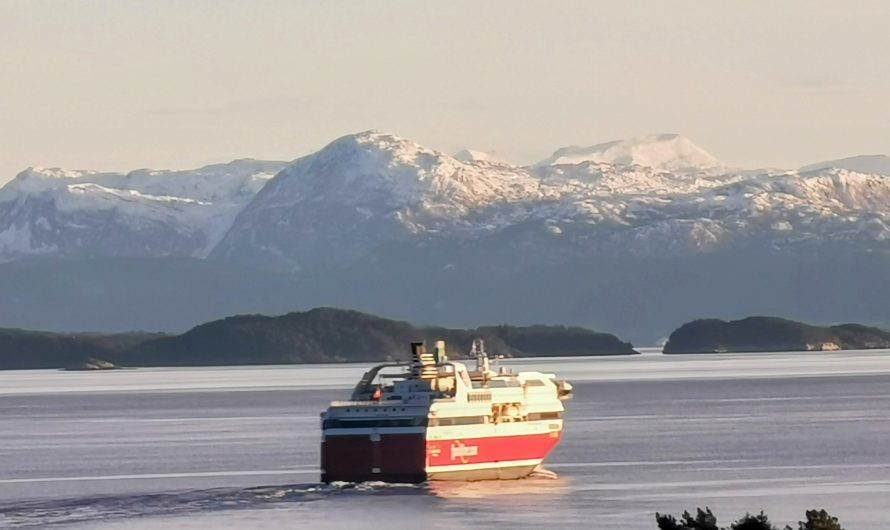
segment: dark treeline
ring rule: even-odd
[[[704,510],[698,508],[694,516],[686,510],[678,520],[673,515],[656,513],[656,520],[659,530],[844,530],[837,518],[830,515],[824,509],[806,511],[804,521],[799,521],[796,528],[788,525],[781,528],[773,524],[762,510],[759,514],[746,514],[728,527],[722,527],[717,525],[717,518],[707,506]]]

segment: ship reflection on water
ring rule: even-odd
[[[546,469],[539,469],[526,478],[513,480],[473,481],[469,482],[447,481],[433,481],[426,484],[425,488],[432,495],[445,500],[485,500],[493,498],[532,495],[539,501],[542,497],[569,494],[572,490],[571,480]]]

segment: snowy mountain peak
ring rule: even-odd
[[[321,158],[350,156],[359,157],[373,157],[380,153],[386,153],[386,157],[395,160],[400,160],[406,162],[416,159],[419,155],[435,155],[439,154],[434,151],[402,137],[389,133],[377,130],[370,130],[344,136],[333,141],[316,154]]]
[[[309,199],[316,201],[323,197],[355,204],[367,202],[373,198],[394,207],[438,203],[464,206],[485,201],[495,197],[511,197],[524,193],[523,189],[536,187],[538,182],[525,171],[516,168],[472,161],[464,162],[396,135],[374,130],[340,137],[316,153],[297,160],[272,181],[262,194],[270,200],[283,203]]]
[[[120,174],[88,171],[72,170],[57,168],[29,167],[20,173],[0,189],[0,202],[12,200],[25,195],[39,194],[57,188],[62,188],[73,182],[93,177],[105,178],[112,175],[121,176]]]
[[[845,169],[859,173],[884,175],[890,177],[890,158],[886,155],[861,155],[835,160],[826,161],[801,167],[799,171],[802,173],[816,171],[831,168]]]
[[[237,218],[232,228],[214,251],[215,256],[255,262],[272,261],[283,263],[288,270],[301,270],[308,264],[331,259],[343,252],[356,257],[388,242],[421,234],[430,235],[448,233],[453,230],[473,232],[478,222],[473,220],[496,205],[508,204],[539,197],[540,179],[522,168],[476,161],[465,162],[398,136],[377,131],[367,131],[339,138],[316,153],[297,160],[271,180]],[[490,227],[508,224],[509,212],[503,212],[487,223]],[[340,243],[319,255],[318,244],[323,246],[332,241]],[[280,241],[292,242],[283,248]]]
[[[427,174],[447,160],[447,156],[395,135],[375,130],[371,130],[338,138],[314,154],[299,159],[283,171],[281,176],[273,181],[273,187],[278,194],[287,187],[307,191],[306,185],[313,184],[313,193],[321,193],[320,185],[329,190],[341,188],[344,193],[356,192],[363,193],[381,187],[412,187],[417,185]]]
[[[454,158],[463,162],[483,162],[497,164],[507,164],[509,163],[496,152],[492,151],[482,151],[470,149],[462,149],[453,155]]]
[[[49,168],[38,166],[34,166],[26,169],[19,174],[16,178],[26,179],[37,178],[50,178],[54,179],[73,178],[79,178],[90,172],[58,168]]]
[[[585,162],[605,163],[624,166],[637,165],[668,171],[714,168],[721,165],[719,160],[686,138],[677,134],[659,134],[614,141],[586,147],[582,146],[570,146],[559,149],[550,157],[540,162],[536,166],[543,166],[567,164],[577,164]]]

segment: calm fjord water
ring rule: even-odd
[[[852,530],[885,528],[890,512],[885,506],[890,489],[890,352],[797,353],[705,356],[639,356],[631,358],[533,359],[510,361],[516,368],[552,371],[576,383],[576,398],[569,402],[565,437],[546,465],[561,476],[557,479],[535,478],[521,481],[419,486],[371,485],[331,487],[317,485],[318,414],[330,400],[340,397],[366,367],[356,365],[132,370],[102,373],[44,371],[0,372],[0,526],[53,526],[85,528],[202,528],[222,526],[260,528],[336,528],[351,524],[405,528],[510,528],[541,525],[649,530],[655,528],[653,513],[710,505],[725,523],[747,511],[766,510],[777,523],[795,522],[808,507],[827,507]]]

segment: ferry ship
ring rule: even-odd
[[[338,481],[354,482],[371,481],[418,483],[430,480],[463,480],[516,479],[526,477],[534,471],[560,441],[563,429],[563,401],[571,397],[573,387],[565,380],[558,381],[554,374],[526,371],[512,372],[504,368],[493,370],[482,340],[475,340],[469,354],[477,362],[473,371],[461,362],[448,360],[444,341],[437,341],[434,351],[428,351],[422,342],[411,343],[411,363],[381,364],[366,372],[357,385],[348,401],[334,401],[322,415],[321,480],[326,483]]]

